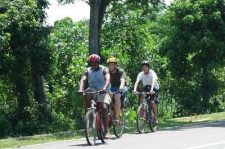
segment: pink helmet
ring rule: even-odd
[[[101,62],[100,61],[100,56],[96,54],[91,54],[88,58],[88,62],[91,63]]]

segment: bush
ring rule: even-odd
[[[1,134],[0,132],[0,138],[2,138],[9,134],[9,130],[10,131],[12,127],[10,122],[7,120],[3,114],[1,114],[0,117],[0,128],[1,132],[0,130]]]

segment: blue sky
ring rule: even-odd
[[[57,3],[57,0],[49,0],[50,6],[49,4],[49,9],[46,9],[47,16],[46,23],[46,24],[51,25],[53,25],[56,20],[58,20],[62,19],[66,17],[70,17],[75,21],[77,21],[83,19],[88,19],[89,17],[89,13],[90,9],[88,4],[87,4],[81,0],[75,1],[75,3],[73,4],[61,5]],[[168,5],[169,3],[174,0],[165,0],[165,1]]]

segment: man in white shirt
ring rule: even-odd
[[[142,71],[138,74],[134,87],[134,92],[137,92],[137,88],[140,81],[142,82],[143,86],[143,91],[148,92],[150,92],[150,97],[149,95],[150,101],[150,105],[153,111],[153,120],[156,124],[158,123],[157,118],[157,103],[159,102],[158,98],[159,84],[157,80],[158,80],[158,78],[154,70],[150,69],[150,66],[148,61],[143,61],[142,64]]]

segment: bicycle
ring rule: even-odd
[[[141,100],[137,110],[137,129],[139,133],[144,133],[145,131],[145,126],[147,123],[149,127],[151,131],[151,132],[155,132],[157,129],[157,124],[153,121],[152,114],[152,110],[150,105],[149,102],[150,99],[145,97],[149,97],[147,96],[150,95],[150,92],[137,92],[135,93],[134,91],[134,94],[142,95],[140,96],[142,97],[138,99]]]
[[[103,136],[104,128],[102,116],[102,113],[100,108],[98,104],[97,102],[96,104],[96,95],[100,94],[100,92],[99,91],[95,91],[93,92],[84,92],[83,95],[90,95],[91,99],[91,107],[87,109],[87,111],[85,117],[84,124],[85,122],[85,136],[88,144],[91,145],[95,145],[97,139],[100,139],[102,143],[105,143],[104,134]]]
[[[124,107],[123,109],[122,105],[123,104],[121,100],[121,108],[119,116],[119,122],[117,123],[112,123],[113,129],[113,131],[116,137],[119,138],[123,135],[124,130],[125,126],[125,116]],[[115,95],[117,94],[121,94],[117,92],[114,93],[112,92],[109,93],[112,95],[112,101],[110,105],[109,112],[109,120],[112,121],[114,120],[115,116],[116,112],[115,114]]]

